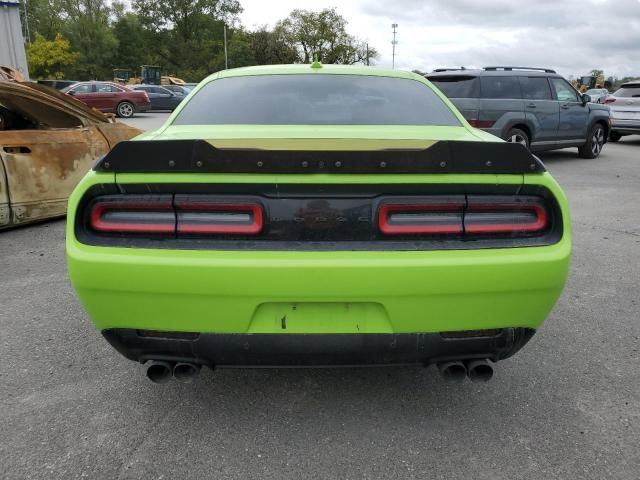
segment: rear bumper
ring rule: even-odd
[[[140,113],[147,112],[151,110],[151,104],[150,102],[148,103],[136,103],[135,106],[136,112]]]
[[[634,124],[626,123],[613,123],[611,129],[612,132],[616,132],[622,134],[640,134],[640,120]]]
[[[104,336],[114,348],[131,360],[142,362],[149,360],[184,361],[215,367],[299,367],[322,366],[423,365],[453,360],[488,359],[495,361],[507,358],[515,353],[526,344],[536,331],[531,329],[509,328],[484,336],[452,338],[436,333],[388,334],[200,334],[195,338],[144,337],[143,332],[127,329],[115,329],[103,331]]]
[[[379,360],[361,357],[359,352],[373,350],[387,351],[396,340],[410,349],[396,358],[395,363],[425,363],[446,357],[449,348],[454,358],[500,358],[491,344],[476,350],[458,352],[453,342],[441,340],[440,332],[498,329],[537,329],[548,315],[561,292],[567,276],[571,247],[570,226],[565,196],[547,174],[529,178],[550,188],[562,207],[563,235],[556,244],[513,248],[473,248],[461,250],[372,251],[254,250],[179,250],[171,248],[125,248],[89,245],[78,241],[72,220],[67,227],[67,255],[69,275],[80,300],[100,332],[148,330],[166,332],[193,332],[205,339],[174,356],[193,360],[192,348],[202,348],[206,352],[228,352],[228,356],[209,358],[198,350],[204,364],[262,364],[257,357],[264,355],[266,364],[281,364],[280,357],[269,359],[271,349],[280,344],[282,352],[301,358],[309,355],[311,363],[325,362],[308,342],[328,336],[318,352],[329,351],[341,358],[340,364],[378,364]],[[69,214],[72,219],[83,192],[108,174],[94,174],[71,196]],[[505,176],[482,175],[465,177],[465,183],[498,182]],[[135,359],[149,358],[146,348],[136,352],[135,342],[120,351]],[[337,341],[356,357],[352,362],[333,350]],[[176,344],[158,344],[161,348],[152,355],[170,355]],[[224,182],[224,176],[193,175],[197,180]],[[291,175],[284,180],[301,184],[317,179]],[[461,183],[458,176],[439,176],[439,182]],[[395,176],[374,177],[377,182],[399,181]],[[529,177],[508,177],[514,182],[527,184]],[[427,182],[431,177],[416,175],[411,180]],[[354,180],[337,176],[333,181],[346,183]],[[247,344],[252,356],[242,361]],[[160,184],[160,176],[143,175]],[[252,181],[264,183],[262,176]]]
[[[287,333],[410,333],[514,327],[537,328],[547,316],[562,290],[569,265],[570,245],[567,238],[552,246],[477,250],[398,252],[273,252],[247,251],[187,251],[94,247],[72,242],[67,249],[69,273],[79,297],[98,329],[126,328],[171,331],[217,333],[282,333],[281,318],[287,316]]]

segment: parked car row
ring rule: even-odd
[[[606,99],[609,95],[609,91],[605,88],[597,88],[593,89],[589,89],[584,93],[590,96],[591,102],[596,103],[604,104]]]
[[[126,86],[111,82],[103,82],[89,81],[75,83],[61,90],[66,94],[70,95],[90,106],[106,113],[114,113],[121,118],[130,118],[136,113],[157,110],[173,111],[189,93],[189,88],[176,85],[165,86],[151,85],[140,85]]]
[[[151,110],[156,110],[173,111],[180,103],[185,98],[186,94],[180,86],[168,86],[146,85],[143,84],[131,86],[134,91],[141,91],[146,93],[151,103]],[[177,87],[174,91],[172,87]]]
[[[608,106],[591,102],[590,96],[578,92],[568,81],[551,69],[518,67],[487,67],[478,70],[442,69],[425,76],[452,101],[472,126],[482,129],[510,142],[520,143],[532,151],[541,151],[577,146],[580,156],[586,158],[595,158],[599,155],[610,133],[610,114]]]
[[[616,92],[606,98],[605,102],[609,106],[611,113],[612,127],[610,136],[610,140],[614,142],[619,141],[622,136],[634,134],[640,134],[640,80],[623,84]]]

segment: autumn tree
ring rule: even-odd
[[[65,77],[65,68],[73,65],[79,60],[80,54],[77,52],[72,52],[70,48],[70,43],[61,34],[57,34],[54,40],[48,40],[36,32],[34,41],[28,45],[27,50],[28,65],[31,76],[35,78],[56,79],[61,79]]]

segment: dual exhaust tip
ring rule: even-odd
[[[438,370],[444,379],[451,382],[458,383],[464,381],[467,377],[473,382],[488,382],[493,376],[493,366],[485,359],[462,361],[451,361],[438,364]],[[167,383],[172,377],[181,382],[185,383],[189,383],[193,382],[200,372],[201,366],[197,364],[185,362],[172,362],[153,360],[146,363],[146,375],[153,382],[159,384]]]
[[[467,376],[473,382],[488,382],[493,376],[493,366],[485,359],[462,361],[451,361],[438,364],[438,368],[440,373],[445,380],[456,383],[463,382]]]
[[[159,384],[167,383],[172,377],[181,382],[186,383],[192,383],[199,373],[201,366],[197,364],[184,362],[178,362],[176,363],[164,361],[154,361],[146,362],[146,376],[153,382]]]

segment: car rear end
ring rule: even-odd
[[[151,107],[151,103],[148,94],[143,90],[138,90],[127,88],[126,96],[125,94],[124,98],[133,103],[137,112],[142,113],[150,111]]]
[[[292,366],[438,364],[445,375],[458,380],[469,371],[473,379],[488,379],[489,362],[510,357],[527,342],[551,310],[565,283],[571,246],[567,202],[560,188],[540,162],[519,145],[495,141],[463,125],[457,111],[442,125],[376,125],[328,124],[247,125],[241,104],[226,124],[191,122],[193,111],[210,102],[200,87],[161,132],[120,144],[79,184],[70,201],[67,243],[69,273],[79,297],[97,327],[115,348],[129,358],[156,367],[150,378],[166,380],[168,370],[180,378],[204,366]],[[375,119],[381,101],[372,88],[359,105],[340,110],[345,101],[338,94],[325,96],[315,84],[297,100],[318,96],[323,104],[307,110],[318,121],[328,112],[357,111]],[[365,77],[400,77],[428,90],[428,84],[410,73],[326,68],[335,76],[358,71],[350,88],[367,89]],[[259,90],[267,93],[280,69],[248,69],[245,76],[267,76]],[[226,103],[241,101],[223,92],[216,102],[216,114],[224,115]],[[432,103],[450,108],[446,98],[435,92]],[[226,72],[211,80],[233,79],[242,72]],[[274,111],[269,103],[277,92],[262,100],[265,113]],[[292,78],[308,71],[291,67]],[[293,81],[304,92],[304,78]],[[247,98],[248,105],[256,105],[260,99]]]
[[[489,125],[480,121],[480,111],[481,107],[479,71],[457,70],[446,70],[442,69],[428,75],[425,77],[441,91],[442,91],[464,117],[471,126],[478,128],[485,128]]]
[[[510,131],[514,125],[520,125],[526,122],[525,108],[520,89],[518,77],[509,71],[485,69],[481,71],[475,70],[460,70],[437,72],[427,75],[426,78],[436,86],[447,96],[463,115],[469,124],[473,127],[481,129],[499,138],[510,139]],[[510,141],[519,141],[525,145],[532,139],[523,140],[514,138]]]
[[[611,126],[611,138],[616,141],[620,136],[632,134],[640,134],[640,82],[630,82],[622,85],[613,95],[606,98],[605,103],[610,107],[612,125]]]

